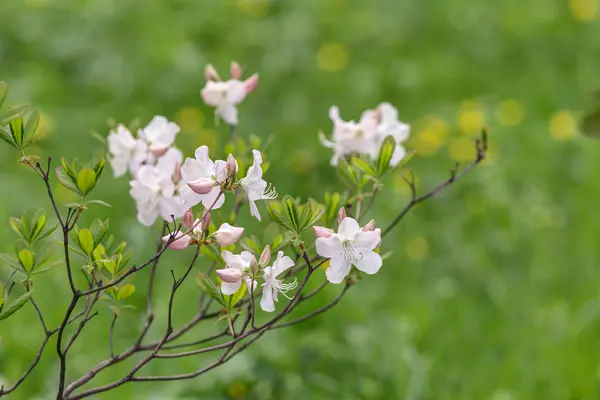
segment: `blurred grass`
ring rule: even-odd
[[[551,0],[472,2],[330,0],[280,1],[252,0],[200,2],[188,0],[149,2],[107,0],[103,1],[18,0],[0,3],[0,77],[11,85],[10,102],[29,101],[43,112],[49,135],[37,148],[41,155],[89,157],[99,145],[88,133],[93,130],[106,134],[108,117],[127,122],[137,116],[146,122],[156,113],[177,120],[184,129],[177,142],[187,155],[198,145],[223,143],[224,127],[215,129],[211,110],[201,104],[202,69],[209,61],[222,70],[235,58],[250,72],[260,72],[260,87],[241,107],[242,132],[279,138],[269,154],[273,167],[267,175],[280,192],[310,197],[339,186],[328,163],[330,152],[317,144],[317,129],[330,130],[327,108],[336,103],[345,119],[357,118],[362,110],[388,100],[399,108],[401,119],[414,125],[410,146],[419,152],[412,162],[423,189],[446,177],[454,161],[466,161],[471,153],[470,138],[484,123],[491,131],[492,159],[441,197],[414,210],[384,243],[384,250],[395,250],[378,275],[363,280],[338,307],[326,316],[286,330],[274,331],[227,365],[193,381],[158,384],[129,384],[101,398],[164,399],[171,398],[404,399],[600,399],[600,320],[599,220],[594,211],[600,197],[600,144],[578,137],[576,120],[591,103],[590,91],[600,82],[598,0]],[[11,383],[30,364],[41,338],[33,312],[29,307],[0,327],[0,375]],[[0,147],[0,220],[48,204],[37,181],[5,146]],[[115,207],[91,210],[97,217],[111,216],[112,232],[135,246],[137,261],[149,253],[150,233],[137,224],[126,181],[105,176],[97,194]],[[103,312],[85,331],[72,359],[72,378],[107,354],[106,343],[110,312]],[[57,270],[36,284],[36,296],[54,326],[68,303],[64,275]],[[11,399],[51,398],[58,372],[51,347],[33,376]],[[400,179],[391,179],[373,214],[379,222],[389,220],[406,201],[407,191]],[[143,319],[140,310],[123,317],[118,330],[117,349],[130,343]],[[191,370],[209,359],[154,363],[146,372],[158,375]],[[182,318],[192,313],[197,290],[191,281],[178,301]],[[2,251],[12,251],[13,236],[7,226],[0,233]],[[108,382],[126,369],[124,365],[99,380]],[[142,310],[144,298],[139,292],[133,300]],[[319,302],[335,297],[335,288],[331,288]],[[160,273],[168,280],[167,262]]]

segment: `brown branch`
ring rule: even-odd
[[[109,332],[109,344],[110,358],[114,358],[113,336],[115,326],[118,316],[117,312],[113,313],[113,318],[110,325]]]

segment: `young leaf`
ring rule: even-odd
[[[111,204],[108,203],[101,200],[90,200],[85,202],[87,203],[85,204],[98,204],[102,205],[106,207],[112,207]]]
[[[239,286],[241,287],[237,290],[237,292],[232,295],[223,295],[229,311],[232,311],[238,302],[242,299],[243,299],[247,292],[247,284],[243,284]],[[256,297],[256,293],[254,293],[255,295]]]
[[[78,173],[77,180],[77,187],[81,192],[83,196],[86,196],[94,187],[96,183],[96,174],[93,169],[89,168],[84,168]]]
[[[76,183],[71,176],[67,173],[67,169],[63,166],[58,166],[55,170],[56,175],[57,179],[61,185],[70,190],[78,194],[82,194],[78,188]]]
[[[384,173],[388,170],[396,145],[395,139],[391,136],[387,136],[384,141],[380,149],[379,157],[377,161],[377,172],[379,176],[383,176]]]
[[[376,172],[371,165],[370,166],[367,162],[360,158],[356,157],[352,157],[351,162],[352,164],[365,174],[369,176],[375,176]]]
[[[4,299],[5,291],[3,283],[0,280],[0,312],[1,312],[3,304],[4,304]]]
[[[117,300],[123,300],[131,296],[135,291],[135,286],[131,284],[127,284],[120,288],[119,289],[117,295]]]
[[[5,319],[9,317],[17,311],[27,303],[31,296],[34,290],[28,292],[21,296],[4,308],[0,315],[0,321]]]
[[[36,266],[33,271],[31,275],[35,275],[40,274],[46,272],[56,267],[63,265],[63,261],[59,260],[52,262],[42,266]]]
[[[31,251],[27,249],[22,249],[24,250],[20,250],[17,254],[19,261],[27,273],[30,273],[33,268],[35,264],[35,259],[34,255]]]
[[[16,119],[21,117],[26,111],[30,106],[27,104],[21,104],[23,105],[14,106],[9,108],[3,112],[0,112],[0,127],[8,124],[12,121]]]
[[[22,271],[22,269],[18,261],[19,260],[16,260],[11,256],[5,253],[0,253],[0,259],[10,267],[18,271]]]
[[[35,134],[40,122],[40,113],[36,110],[30,115],[24,130],[23,141],[24,139],[23,147],[27,146],[33,142],[35,138]]]
[[[6,98],[6,96],[8,91],[8,87],[5,81],[0,81],[0,107],[2,106]]]
[[[42,213],[37,219],[34,226],[33,226],[30,238],[30,243],[34,242],[45,226],[46,222],[46,216]]]
[[[58,222],[57,222],[51,226],[47,229],[39,234],[36,239],[37,242],[46,238],[55,231],[58,226]]]
[[[95,247],[94,242],[94,237],[91,231],[87,227],[79,230],[77,236],[81,248],[86,255],[91,255]]]
[[[294,231],[294,227],[290,223],[284,216],[281,209],[281,205],[276,202],[270,202],[267,208],[270,215],[275,222],[285,229],[290,231]]]
[[[12,137],[12,136],[9,131],[2,126],[0,126],[0,138],[12,146],[16,148],[18,148]]]
[[[311,227],[319,220],[320,220],[325,210],[320,206],[310,201],[301,207],[300,221],[301,221],[300,231],[302,232]]]
[[[96,219],[90,226],[90,231],[92,232],[94,239],[94,243],[97,245],[102,242],[103,239],[109,228],[109,219],[102,221],[100,219]]]
[[[289,223],[290,226],[293,227],[292,231],[299,234],[300,232],[300,228],[299,217],[297,208],[296,204],[294,200],[291,196],[287,195],[282,199],[283,216]]]
[[[224,307],[228,307],[224,300],[219,288],[215,284],[211,279],[204,274],[200,273],[197,277],[196,281],[199,286],[202,290],[208,294],[215,300]]]
[[[19,117],[15,119],[11,121],[10,120],[9,126],[13,139],[18,146],[21,147],[23,142],[23,121],[22,117]]]
[[[21,225],[21,223],[20,219],[12,217],[10,217],[9,220],[9,225],[14,232],[20,237],[26,240],[28,240],[28,238]]]

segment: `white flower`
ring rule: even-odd
[[[170,122],[163,116],[155,116],[145,128],[139,130],[139,136],[148,143],[150,151],[156,156],[162,155],[173,143],[177,134],[179,133],[180,129],[176,123]]]
[[[290,283],[284,283],[283,280],[277,279],[278,275],[295,265],[294,261],[288,256],[284,256],[282,251],[279,250],[277,258],[272,267],[266,267],[264,270],[263,278],[265,282],[263,285],[263,294],[260,303],[261,308],[265,311],[270,312],[275,311],[275,307],[274,302],[278,301],[278,293],[280,292],[287,298],[291,300],[291,297],[287,296],[287,292],[294,289],[298,286],[297,279]]]
[[[217,243],[221,246],[228,246],[233,244],[237,242],[240,238],[244,231],[244,228],[231,226],[231,225],[227,223],[223,223],[219,228],[213,235]]]
[[[223,281],[221,285],[221,292],[226,295],[231,295],[237,292],[241,285],[242,280],[245,282],[249,290],[252,284],[254,285],[253,289],[256,288],[257,282],[252,280],[247,274],[252,263],[255,262],[255,257],[250,252],[246,251],[241,252],[239,255],[233,254],[229,251],[223,251],[221,254],[226,263],[227,267],[226,269],[221,269],[216,271],[217,274]]]
[[[334,154],[331,160],[331,165],[337,165],[340,158],[353,153],[368,154],[373,154],[379,150],[376,147],[377,125],[377,121],[372,113],[363,113],[361,120],[357,123],[353,121],[345,121],[341,119],[338,108],[334,106],[330,108],[329,115],[334,124],[333,136],[331,141],[327,139],[321,133],[320,138],[323,145],[334,150]]]
[[[372,231],[363,231],[355,219],[348,217],[341,222],[337,232],[328,237],[321,237],[316,239],[316,252],[323,257],[330,259],[330,265],[326,272],[327,279],[332,283],[341,283],[351,270],[351,266],[354,265],[360,270],[368,274],[374,274],[380,269],[382,262],[381,256],[373,251],[379,244],[381,240],[381,232],[379,228]]]
[[[334,154],[331,160],[332,165],[337,165],[339,159],[351,154],[364,154],[369,156],[372,160],[376,160],[379,156],[382,144],[387,136],[392,136],[397,144],[389,164],[393,166],[397,164],[406,156],[406,151],[401,144],[408,138],[410,131],[410,126],[398,120],[398,112],[390,103],[382,103],[374,110],[368,110],[363,113],[359,122],[350,121],[346,122],[341,119],[338,108],[334,106],[330,108],[330,117],[334,124],[332,139],[330,141],[320,132],[320,140],[323,145],[334,150]]]
[[[241,186],[247,193],[249,202],[251,215],[255,217],[260,221],[261,217],[257,207],[254,201],[261,200],[269,200],[277,198],[277,193],[272,186],[268,185],[266,181],[262,179],[262,168],[261,170],[262,158],[261,153],[257,150],[253,150],[254,160],[252,165],[248,170],[246,177],[241,180]]]
[[[130,182],[130,195],[136,200],[138,212],[137,217],[140,222],[147,226],[151,226],[159,215],[166,220],[170,220],[172,215],[178,218],[183,216],[187,208],[177,192],[177,186],[173,181],[172,176],[172,172],[169,174],[155,166],[145,165],[139,169],[135,179]]]
[[[184,227],[191,231],[184,235],[184,232],[180,231],[176,231],[173,236],[174,240],[169,244],[169,248],[175,250],[182,250],[186,248],[194,241],[199,242],[202,237],[202,224],[200,219],[197,219],[191,223],[188,219],[188,211],[192,215],[189,209],[183,216]],[[163,243],[167,243],[171,237],[171,235],[165,235],[162,239]]]
[[[181,176],[187,187],[183,189],[183,194],[186,204],[191,207],[201,202],[206,208],[219,209],[223,204],[225,199],[221,192],[220,184],[224,182],[228,177],[227,162],[220,160],[214,162],[210,159],[207,146],[201,146],[195,150],[195,159],[187,158],[181,168]]]
[[[205,87],[201,90],[201,95],[205,103],[216,108],[215,113],[229,125],[237,125],[238,121],[238,114],[236,106],[244,99],[247,93],[244,83],[241,81],[232,79],[224,82],[207,81]]]
[[[111,130],[108,137],[108,145],[110,156],[110,163],[115,177],[119,177],[123,175],[129,170],[134,175],[146,159],[148,150],[145,142],[141,140],[136,140],[128,129],[124,125],[119,124],[116,131]]]

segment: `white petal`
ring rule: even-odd
[[[326,238],[322,237],[316,239],[316,250],[319,255],[326,258],[331,258],[335,256],[338,256],[343,253],[342,242],[338,235],[334,234]]]
[[[355,264],[358,269],[368,274],[375,274],[380,268],[382,264],[382,260],[379,254],[375,253],[374,251],[368,250],[361,250],[362,257],[357,260]]]
[[[221,292],[226,295],[231,295],[237,292],[241,285],[241,280],[235,283],[222,282],[221,287]]]
[[[340,115],[339,112],[339,108],[336,106],[332,106],[329,110],[329,116],[331,120],[335,123],[336,122],[341,121]]]
[[[347,217],[341,222],[338,229],[338,233],[341,237],[342,240],[353,240],[356,232],[360,231],[360,227],[357,221],[351,217]]]
[[[115,178],[119,177],[125,174],[127,171],[129,164],[130,161],[128,157],[118,156],[116,157],[111,157],[109,160]]]
[[[329,267],[326,271],[327,278],[331,283],[338,284],[342,282],[351,270],[351,264],[342,256],[336,256],[331,258]]]
[[[377,247],[381,240],[381,230],[377,229],[373,231],[365,231],[367,232],[361,230],[355,234],[353,244],[356,249],[363,249],[372,250]]]
[[[399,145],[397,145],[394,150],[394,152],[390,161],[390,165],[393,166],[397,165],[406,155],[406,151],[403,146]]]
[[[251,252],[247,251],[242,251],[240,254],[241,259],[247,264],[245,265],[249,265],[254,257],[254,256]]]
[[[137,218],[140,223],[146,226],[152,226],[158,217],[159,213],[157,208],[146,208],[142,209],[138,209],[138,211]]]
[[[203,196],[202,203],[204,207],[208,209],[212,207],[212,211],[218,209],[224,204],[225,200],[225,195],[221,193],[220,187],[216,187],[208,193]]]
[[[244,83],[238,80],[228,80],[227,96],[226,101],[235,105],[235,104],[239,104],[245,97],[247,93]]]
[[[156,192],[160,190],[159,180],[155,170],[153,166],[146,165],[139,168],[137,174],[137,180],[144,186],[151,190]]]
[[[225,122],[230,125],[238,125],[238,112],[236,106],[233,104],[228,102],[219,106],[216,110],[217,115]]]
[[[204,195],[199,194],[195,192],[190,188],[187,185],[180,190],[180,197],[187,208],[191,208],[196,205],[200,203],[204,197]]]
[[[260,304],[262,310],[267,312],[271,312],[275,311],[275,306],[273,298],[273,290],[269,285],[265,285],[263,288],[263,294],[261,299]]]
[[[274,277],[278,276],[280,274],[295,265],[294,261],[288,256],[284,256],[284,252],[280,251],[279,250],[277,258],[273,265],[273,270],[272,272]]]
[[[156,166],[157,170],[162,174],[170,178],[173,174],[175,170],[176,164],[181,164],[183,157],[182,152],[178,149],[171,147],[158,159]]]
[[[211,167],[207,164],[196,159],[187,158],[181,168],[181,175],[183,179],[186,183],[195,181],[199,179],[206,178],[210,178],[212,171]]]
[[[261,216],[257,207],[254,201],[249,201],[250,212],[253,217],[257,218],[257,220],[261,221]]]

